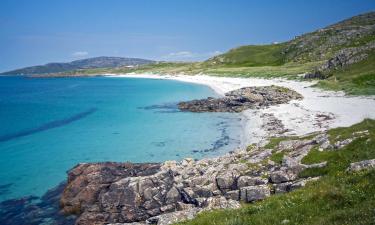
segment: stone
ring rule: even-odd
[[[280,183],[287,182],[292,180],[289,175],[286,171],[276,171],[270,174],[270,182],[275,183]]]
[[[329,135],[325,133],[321,134],[320,134],[314,137],[313,140],[316,144],[320,145],[328,141],[329,143]]]
[[[356,139],[354,138],[349,138],[341,141],[337,141],[334,145],[334,148],[337,149],[341,149],[352,142],[352,141]]]
[[[231,199],[226,199],[225,197],[221,196],[214,196],[216,197],[211,197],[206,199],[203,204],[203,205],[206,210],[219,209],[232,209],[239,208],[240,206],[239,202]]]
[[[216,177],[216,182],[219,189],[219,190],[223,191],[232,190],[236,188],[236,180],[238,175],[239,174],[234,171],[227,171],[227,172],[220,174]]]
[[[238,188],[242,188],[242,187],[258,185],[265,184],[268,182],[266,179],[263,179],[259,177],[242,176],[238,178],[237,183]]]
[[[246,87],[242,88],[226,93],[224,97],[220,98],[214,98],[210,97],[206,99],[200,100],[195,100],[184,102],[180,102],[178,105],[179,109],[183,111],[200,112],[240,112],[247,109],[253,109],[262,107],[266,107],[272,105],[287,103],[292,100],[298,100],[304,98],[300,94],[290,89],[284,87],[274,86],[265,86],[263,87]]]
[[[181,165],[184,166],[192,166],[194,163],[194,159],[192,158],[186,158],[182,160]]]
[[[211,197],[213,196],[212,187],[212,183],[211,185],[201,186],[196,186],[193,188],[192,188],[195,195],[195,196],[209,198],[207,197]]]
[[[326,166],[327,166],[327,162],[325,160],[324,162],[312,164],[306,165],[306,168],[322,168]]]
[[[177,162],[173,160],[174,161],[165,161],[161,167],[162,170],[166,170],[175,169],[177,166]]]
[[[229,199],[236,200],[234,201],[239,201],[240,193],[240,191],[238,190],[232,190],[234,191],[229,191],[226,193],[226,197]]]
[[[350,171],[354,171],[354,172],[363,170],[368,169],[370,169],[375,168],[375,159],[369,159],[371,160],[366,160],[358,162],[351,163],[348,169]]]
[[[254,186],[244,187],[240,189],[240,200],[243,201],[248,202],[252,202],[265,199],[266,198],[271,195],[269,187],[266,185],[257,185],[259,186]]]
[[[167,192],[166,197],[166,202],[167,204],[172,203],[178,202],[181,198],[180,193],[176,187],[173,187]]]
[[[300,163],[294,158],[284,155],[282,161],[282,166],[285,167],[294,168],[292,167],[300,166]]]
[[[154,217],[150,218],[146,220],[147,224],[167,225],[176,223],[181,222],[186,220],[190,220],[194,218],[198,213],[201,210],[198,208],[193,208],[191,209],[182,211],[178,211],[164,214]]]
[[[284,183],[274,184],[274,188],[275,194],[285,193],[290,191],[291,189],[292,182],[288,182]]]

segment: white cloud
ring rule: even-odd
[[[85,51],[79,51],[72,53],[72,56],[78,58],[84,57],[88,55],[89,53]]]
[[[192,61],[196,60],[197,61],[206,59],[222,53],[221,51],[217,51],[201,53],[196,53],[189,51],[182,51],[178,52],[173,52],[168,54],[161,57],[163,60],[180,61]]]
[[[184,57],[189,58],[194,56],[194,54],[192,52],[188,51],[179,51],[181,52],[169,53],[168,56],[171,57]]]

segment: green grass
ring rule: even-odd
[[[269,149],[273,149],[277,147],[281,141],[287,140],[289,138],[287,137],[273,137],[275,138],[270,138],[268,143],[264,146],[264,148]]]
[[[356,95],[375,95],[375,52],[371,52],[369,57],[365,60],[355,64],[351,65],[350,67],[335,71],[329,74],[329,78],[325,80],[320,81],[316,86],[324,89],[330,90],[343,91],[349,94]]]
[[[247,67],[264,66],[277,66],[281,65],[285,63],[284,54],[283,56],[282,51],[285,47],[285,42],[280,44],[262,45],[252,45],[242,46],[231,50],[223,54],[213,58],[205,62],[205,64],[213,65],[224,64],[228,66],[243,67],[243,66]]]
[[[327,168],[308,172],[304,175],[322,176],[322,178],[316,182],[308,183],[307,186],[291,193],[278,195],[274,195],[263,201],[252,204],[245,204],[242,208],[234,210],[217,210],[210,212],[206,212],[199,214],[197,218],[179,224],[190,225],[245,225],[302,224],[320,225],[343,224],[375,224],[375,170],[371,170],[354,173],[347,172],[346,169],[352,161],[353,162],[375,158],[375,120],[367,119],[360,123],[348,128],[339,128],[328,131],[332,139],[336,139],[339,134],[342,137],[348,137],[354,132],[358,131],[369,130],[370,134],[368,137],[358,139],[339,151],[329,151],[319,152],[316,148],[309,153],[303,160],[304,163],[315,163],[324,161],[328,162]]]
[[[282,160],[285,154],[284,152],[280,152],[278,153],[273,153],[270,158],[270,160],[274,161],[275,163],[280,164],[282,163]]]

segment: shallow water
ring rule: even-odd
[[[23,77],[0,77],[0,201],[30,195],[39,196],[66,179],[66,171],[80,162],[118,161],[144,162],[149,161],[156,162],[173,159],[178,160],[187,157],[199,158],[221,154],[232,150],[240,144],[241,119],[237,114],[217,113],[197,113],[179,112],[176,102],[217,95],[206,86],[167,80],[97,77],[91,78],[32,79]]]

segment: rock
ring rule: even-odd
[[[241,201],[250,202],[252,202],[264,199],[269,196],[271,195],[270,190],[268,186],[266,185],[261,185],[257,186],[254,186],[244,187],[240,189],[240,197]]]
[[[162,170],[166,170],[175,169],[177,166],[177,162],[175,161],[165,161],[161,167]]]
[[[238,178],[237,184],[238,188],[240,188],[248,186],[252,186],[266,184],[268,181],[259,177],[242,176]]]
[[[325,160],[324,162],[312,164],[306,165],[305,164],[306,168],[322,168],[326,166],[327,166],[327,162]]]
[[[350,165],[348,169],[350,171],[355,171],[353,172],[360,171],[366,169],[370,169],[375,168],[375,159],[370,159],[372,160],[366,160],[358,162],[352,163]]]
[[[300,163],[295,159],[291,157],[284,155],[282,161],[282,166],[285,167],[294,168],[292,167],[300,166]]]
[[[172,224],[180,222],[187,220],[191,220],[192,219],[199,213],[200,209],[198,208],[192,208],[192,209],[181,211],[179,211],[168,213],[154,217],[150,218],[147,221],[146,219],[147,224],[166,225]]]
[[[213,184],[209,185],[203,186],[195,186],[193,189],[193,193],[194,191],[195,196],[200,197],[204,197],[206,198],[214,196],[213,195],[213,190],[212,192],[213,187],[212,189]]]
[[[307,73],[303,75],[303,78],[306,79],[325,79],[328,77],[320,71],[312,71],[314,72]]]
[[[229,199],[236,200],[234,201],[239,201],[240,194],[239,190],[232,190],[234,191],[229,191],[226,193],[226,197]]]
[[[185,102],[180,102],[178,105],[179,109],[183,111],[202,112],[240,112],[247,109],[252,109],[274,105],[279,104],[287,103],[292,100],[296,100],[304,98],[300,94],[294,91],[287,88],[276,86],[265,86],[263,87],[247,87],[232,91],[225,94],[225,97],[216,99],[217,98],[209,98],[201,100],[196,100]]]
[[[228,170],[232,171],[235,170],[240,173],[241,173],[247,170],[248,168],[248,166],[246,164],[242,163],[233,163],[228,165]]]
[[[299,168],[298,171],[293,171],[281,170],[273,172],[270,175],[270,182],[275,183],[282,183],[295,180],[297,178],[298,172],[299,171],[301,170]]]
[[[274,188],[275,194],[285,193],[290,191],[291,189],[292,182],[288,182],[284,183],[274,184]]]
[[[182,160],[181,165],[184,166],[192,166],[194,163],[194,159],[192,158],[186,158]]]
[[[321,134],[320,134],[316,136],[313,138],[313,142],[314,142],[319,145],[320,145],[328,141],[329,143],[329,135],[325,133]]]
[[[216,179],[217,187],[220,189],[218,190],[225,191],[232,190],[236,189],[236,183],[237,177],[240,175],[235,171],[228,171],[226,172],[221,174],[216,177]]]
[[[254,163],[252,164],[258,163],[270,156],[272,155],[272,150],[270,149],[266,149],[260,152],[256,152],[256,154],[252,155],[248,161],[250,162],[248,163]]]
[[[306,168],[321,167],[326,166],[326,162],[309,165],[301,164],[301,159],[311,150],[312,146],[328,141],[325,135],[318,136],[310,140],[295,140],[281,142],[278,147],[284,154],[281,165],[268,160],[273,151],[256,144],[249,150],[233,151],[222,156],[210,159],[196,160],[188,158],[180,162],[172,161],[167,161],[161,164],[103,163],[94,163],[80,164],[71,170],[68,175],[68,183],[61,198],[61,206],[64,213],[77,215],[76,225],[83,225],[95,224],[99,225],[114,223],[139,225],[145,223],[162,224],[167,224],[173,221],[178,221],[193,217],[199,211],[220,208],[236,208],[240,206],[238,201],[252,202],[267,198],[271,193],[269,185],[273,185],[272,193],[284,193],[304,186],[306,182],[315,178],[297,180],[299,172]],[[362,132],[353,136],[358,137],[366,134]],[[252,96],[252,98],[260,100],[260,96]],[[261,96],[265,102],[267,96]],[[268,180],[261,177],[268,177]]]
[[[371,41],[365,45],[357,47],[352,47],[341,49],[331,58],[324,63],[324,64],[320,66],[319,71],[323,71],[336,70],[361,61],[369,57],[367,51],[375,49],[375,41]]]
[[[329,140],[328,140],[324,142],[320,145],[319,150],[319,151],[323,151],[324,150],[333,148],[333,146],[331,145]]]
[[[304,187],[307,183],[308,182],[312,182],[316,181],[320,179],[320,177],[313,177],[311,178],[303,179],[293,182],[290,187],[289,191],[293,191],[299,188]]]
[[[221,196],[214,196],[216,197],[211,197],[206,199],[202,204],[204,206],[205,210],[220,209],[232,209],[239,208],[240,206],[239,202],[231,199],[226,199],[225,197]]]
[[[285,141],[281,141],[278,146],[278,148],[280,151],[296,149],[299,149],[307,145],[312,144],[312,141],[310,140],[287,140]]]
[[[181,198],[180,193],[176,187],[173,187],[167,192],[166,197],[166,202],[167,204],[174,203],[178,202]]]
[[[356,139],[354,138],[349,138],[341,141],[337,141],[334,145],[334,148],[337,149],[341,149],[352,142],[352,141]]]
[[[67,214],[78,214],[84,211],[91,205],[98,203],[98,196],[101,190],[108,188],[110,184],[127,177],[134,176],[144,176],[154,174],[158,172],[160,168],[160,164],[142,164],[120,163],[98,163],[94,164],[80,164],[69,171],[68,178],[68,183],[62,195],[60,202],[63,212]]]

